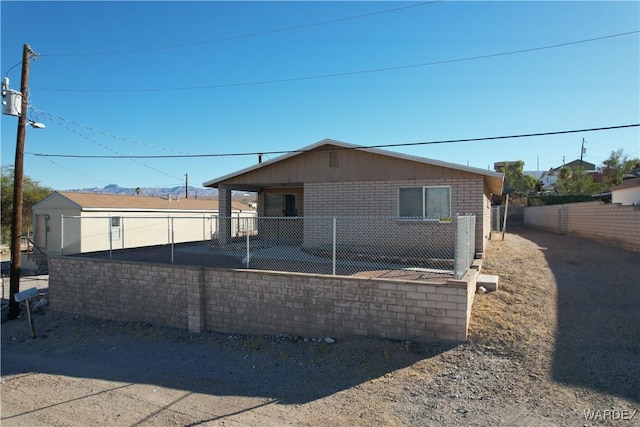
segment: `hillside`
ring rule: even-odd
[[[144,196],[153,196],[167,198],[170,196],[173,198],[185,197],[185,186],[179,186],[168,188],[133,188],[121,187],[116,184],[111,184],[101,188],[95,187],[91,188],[75,189],[66,190],[64,191],[89,193],[112,194],[131,195],[135,195],[139,189],[139,195]],[[194,187],[188,186],[188,198],[217,198],[219,190],[211,188]]]

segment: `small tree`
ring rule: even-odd
[[[12,166],[5,166],[1,168],[0,185],[0,194],[1,236],[3,242],[8,242],[11,238],[11,229],[13,205],[14,171]],[[31,229],[32,225],[32,216],[31,211],[33,206],[50,194],[53,190],[47,187],[41,186],[39,182],[25,176],[23,180],[23,193],[22,232]]]
[[[563,167],[559,172],[556,184],[556,192],[561,195],[589,195],[602,191],[606,188],[601,182],[597,182],[593,180],[592,176],[579,168],[575,168]]]
[[[524,161],[515,161],[513,162],[505,162],[502,171],[504,175],[504,193],[526,193],[535,188],[538,181],[534,177],[524,174],[523,170],[524,168]]]
[[[629,156],[624,153],[623,149],[617,149],[619,150],[612,151],[609,157],[603,161],[603,165],[601,168],[601,172],[603,176],[603,182],[606,187],[611,187],[622,183],[624,175],[635,169],[640,167],[640,158],[629,158]]]

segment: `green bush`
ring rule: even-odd
[[[549,195],[541,196],[535,195],[537,196],[529,196],[527,203],[527,206],[536,206],[551,205],[571,203],[576,203],[592,201],[597,200],[590,195]]]

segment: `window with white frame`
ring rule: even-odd
[[[120,240],[121,238],[121,217],[117,216],[112,216],[114,217],[110,217],[110,228],[111,240]]]
[[[451,217],[451,186],[426,186],[424,187],[404,187],[399,189],[398,198],[399,218],[406,219],[437,220]]]

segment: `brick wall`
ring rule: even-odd
[[[637,207],[617,204],[607,204],[600,202],[578,203],[524,208],[524,226],[534,227],[561,234],[569,234],[591,239],[633,251],[640,252],[640,211]]]
[[[437,340],[466,340],[476,281],[477,270],[471,268],[463,280],[451,280],[440,283],[429,283],[395,280],[243,270],[228,270],[64,257],[52,257],[49,262],[50,304],[53,309],[109,319],[139,321],[185,329],[194,332],[209,330],[228,333],[265,334],[286,333],[313,337],[362,335],[422,341]]]
[[[306,183],[304,187],[306,216],[349,216],[398,217],[398,191],[399,187],[418,186],[451,186],[451,215],[471,213],[475,214],[477,219],[476,230],[476,252],[482,252],[484,247],[484,239],[488,238],[489,228],[483,229],[489,222],[489,205],[484,193],[484,182],[482,177],[472,175],[464,177],[403,181],[375,181]],[[453,227],[444,224],[430,223],[413,224],[399,221],[396,226],[387,230],[376,230],[376,241],[383,241],[386,237],[395,242],[402,241],[404,235],[414,236],[418,233],[426,233],[427,237],[438,236],[443,241],[453,241]],[[487,215],[486,222],[483,215]]]
[[[49,296],[51,306],[57,310],[111,319],[143,321],[158,325],[183,328],[187,325],[187,301],[188,287],[200,281],[198,269],[181,266],[157,265],[134,263],[118,263],[106,261],[66,257],[62,258],[51,257],[49,261]]]

